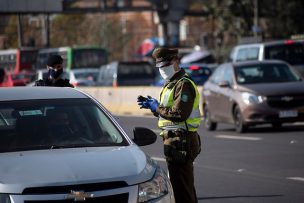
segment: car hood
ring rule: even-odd
[[[255,84],[241,85],[236,88],[240,91],[244,91],[253,93],[264,96],[268,96],[285,95],[303,95],[304,93],[304,82],[300,81],[296,81],[298,82],[292,82],[272,83]]]
[[[67,185],[91,183],[96,183],[116,181],[124,181],[129,185],[131,185],[146,181],[153,177],[157,164],[148,157],[135,145],[124,147],[109,147],[91,148],[57,149],[7,153],[0,153],[0,193],[22,193],[23,188]]]

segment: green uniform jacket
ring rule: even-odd
[[[185,71],[182,69],[175,73],[171,79],[164,84],[165,87],[168,83],[172,83],[169,85],[173,88],[175,83],[176,85],[174,94],[173,96],[174,102],[172,107],[164,107],[160,105],[157,109],[156,112],[155,116],[160,116],[164,118],[173,122],[182,122],[187,120],[187,119],[190,115],[192,111],[194,100],[196,95],[195,90],[192,85],[190,81],[186,80],[183,80],[177,83],[177,85],[176,82],[186,75]]]

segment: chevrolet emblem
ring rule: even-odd
[[[293,97],[287,96],[285,96],[280,99],[283,101],[289,102],[289,101],[293,100]]]
[[[94,194],[85,193],[84,191],[75,191],[71,190],[70,194],[67,195],[66,199],[74,199],[75,203],[77,201],[85,201],[87,197],[88,198],[93,198]]]

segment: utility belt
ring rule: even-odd
[[[163,137],[164,143],[164,153],[168,162],[175,164],[184,164],[187,162],[191,161],[193,162],[194,160],[200,152],[201,150],[201,146],[200,139],[199,135],[195,132],[190,132],[184,129],[180,128],[179,129],[173,130],[165,130],[161,132],[161,136]]]

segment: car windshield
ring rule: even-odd
[[[285,82],[290,82],[299,81],[300,77],[294,72],[292,70],[290,67],[284,64],[257,64],[253,65],[237,66],[235,69],[236,81],[240,84],[266,83]]]
[[[285,61],[291,64],[292,65],[297,65],[304,64],[304,45],[300,43],[291,43],[293,44],[274,45],[266,47],[265,48],[265,59],[276,59]]]
[[[118,73],[118,77],[120,77],[122,79],[132,79],[130,80],[141,78],[154,78],[154,71],[152,65],[148,63],[138,63],[134,62],[136,63],[121,63],[119,64]]]
[[[33,76],[33,74],[21,73],[17,74],[13,74],[12,77],[13,80],[19,80],[28,79],[32,80]]]
[[[209,68],[205,68],[197,66],[191,66],[188,68],[184,68],[186,73],[190,76],[197,85],[203,85],[207,79],[208,79],[211,74],[211,70]]]
[[[4,152],[30,150],[60,148],[83,147],[112,146],[125,146],[129,144],[120,132],[102,110],[90,99],[58,99],[56,100],[37,100],[15,101],[10,101],[0,102],[0,152]]]

